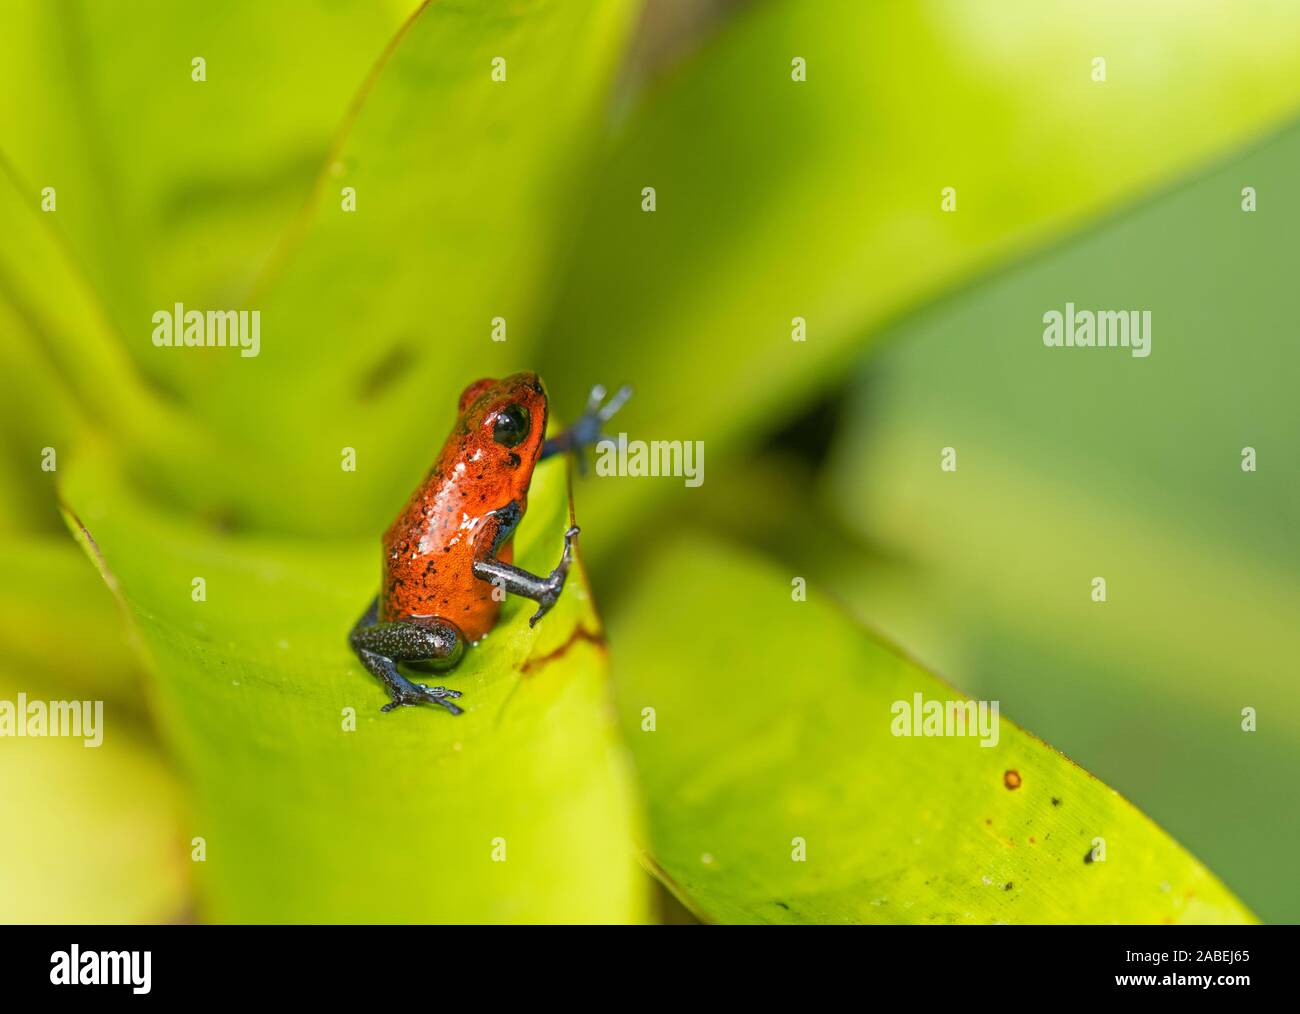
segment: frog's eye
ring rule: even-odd
[[[508,447],[515,447],[528,436],[530,417],[527,409],[517,404],[511,404],[496,414],[494,421],[494,430],[493,435],[496,442]]]

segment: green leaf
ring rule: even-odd
[[[813,388],[832,384],[879,324],[944,290],[1271,128],[1300,104],[1300,8],[1277,6],[1244,12],[1216,2],[1144,5],[1121,1],[1042,4],[1034,0],[908,4],[785,1],[752,5],[689,61],[653,86],[620,130],[596,176],[572,271],[554,309],[542,366],[561,405],[577,400],[589,376],[636,383],[637,394],[617,426],[645,439],[703,439],[713,464],[793,413]],[[604,531],[629,525],[678,483],[610,480],[583,513]],[[957,189],[957,212],[940,210],[943,187]],[[807,319],[807,341],[790,340],[794,317]],[[807,81],[791,81],[791,60],[807,60]],[[657,190],[657,210],[642,212],[642,188]],[[1092,81],[1092,60],[1107,59],[1107,81]]]
[[[528,0],[507,5],[427,5],[414,17],[384,55],[340,130],[310,203],[252,297],[262,313],[260,355],[171,353],[192,375],[195,411],[247,459],[265,460],[277,483],[205,483],[190,499],[219,499],[244,523],[283,531],[361,534],[369,530],[395,484],[427,465],[442,427],[441,413],[471,380],[532,368],[537,322],[580,191],[575,169],[592,143],[609,82],[638,5],[632,0]],[[342,447],[351,447],[375,481],[347,499],[332,496]],[[306,512],[280,494],[286,483],[315,504]],[[505,319],[505,342],[492,340],[494,318]],[[344,187],[355,190],[356,211],[343,210]],[[505,59],[505,81],[493,80],[493,60]],[[555,405],[575,415],[584,398]]]
[[[346,634],[377,589],[379,540],[332,541],[218,534],[139,496],[116,473],[103,449],[74,463],[64,482],[69,524],[122,597],[148,650],[161,726],[192,788],[195,817],[185,836],[205,839],[206,861],[195,866],[205,917],[217,921],[628,921],[643,918],[643,887],[627,835],[635,814],[613,727],[602,633],[579,564],[557,606],[532,630],[529,604],[509,599],[497,626],[443,682],[463,691],[463,717],[424,707],[380,714],[386,695],[349,652]],[[563,467],[539,469],[516,541],[519,565],[546,573],[558,559],[568,515]],[[206,580],[206,601],[193,601],[193,578]],[[493,861],[494,847],[504,840],[506,861]],[[349,709],[355,709],[355,731],[345,730]]]
[[[66,461],[84,430],[115,439],[131,449],[136,475],[156,488],[174,479],[173,495],[185,493],[194,476],[175,478],[171,462],[205,461],[198,473],[207,483],[238,480],[270,484],[273,477],[250,459],[230,468],[227,447],[220,435],[202,430],[142,381],[115,335],[103,303],[50,213],[44,214],[22,196],[27,186],[0,154],[0,216],[6,223],[8,243],[0,244],[0,347],[10,368],[0,375],[0,413],[5,424],[0,439],[3,457],[0,467],[0,529],[25,532],[47,528],[62,531],[54,505],[53,481],[61,461]]]
[[[7,578],[0,588],[0,699],[16,706],[21,692],[28,701],[101,701],[99,746],[85,746],[85,737],[0,738],[0,827],[17,831],[0,835],[0,923],[164,922],[183,916],[188,900],[188,872],[180,829],[180,798],[176,782],[140,712],[137,667],[121,635],[121,618],[115,603],[83,555],[67,537],[28,537],[0,542],[0,572]]]
[[[7,579],[0,587],[0,661],[14,673],[25,673],[28,680],[100,698],[113,696],[128,705],[138,696],[135,661],[122,631],[122,618],[115,602],[77,547],[62,532],[57,536],[30,535],[0,540],[0,570]],[[78,636],[73,640],[66,636],[67,625],[75,626]]]
[[[0,835],[0,921],[8,923],[160,922],[184,917],[188,903],[188,870],[179,831],[181,802],[175,779],[143,717],[136,663],[122,635],[122,616],[102,582],[60,526],[53,486],[61,463],[66,463],[81,427],[88,422],[125,432],[156,416],[107,331],[98,303],[48,220],[42,223],[33,192],[24,192],[11,166],[0,155],[0,217],[7,231],[0,247],[0,346],[6,367],[0,374],[0,575],[0,701],[99,701],[103,708],[100,745],[86,746],[83,738],[44,737],[0,740],[0,827],[17,831]]]
[[[241,5],[217,31],[168,9],[153,33],[182,64],[148,61],[147,102],[118,141],[75,130],[76,116],[46,115],[60,127],[46,148],[18,130],[8,140],[29,176],[6,164],[3,194],[19,230],[0,263],[0,321],[25,373],[60,399],[16,435],[14,484],[31,483],[41,446],[56,445],[69,524],[122,598],[151,664],[151,703],[194,796],[193,821],[177,841],[203,837],[208,858],[194,867],[207,917],[222,919],[636,920],[644,916],[643,882],[625,839],[635,813],[606,710],[601,631],[577,570],[561,603],[533,633],[517,603],[453,676],[469,712],[459,719],[425,711],[378,715],[383,693],[346,650],[344,636],[378,584],[377,532],[427,458],[461,387],[476,375],[523,360],[530,342],[528,319],[573,193],[566,167],[593,118],[636,4],[525,3],[498,10],[427,4],[393,41],[358,95],[327,162],[319,128],[340,85],[356,91],[347,61],[316,53],[310,68],[329,68],[327,89],[285,84],[284,95],[312,94],[312,112],[285,124],[290,111],[271,101],[240,117],[263,75],[253,48],[227,44],[252,34],[265,5]],[[248,305],[247,280],[263,261],[267,236],[297,204],[298,165],[326,163],[317,194],[252,304],[265,310],[262,359],[154,349],[146,312],[177,300],[210,307]],[[91,8],[7,7],[10,39],[36,38],[56,49],[63,74],[40,98],[53,111],[117,103],[95,80],[136,81],[114,53],[79,60],[76,44],[99,15]],[[521,562],[544,571],[555,563],[566,513],[561,469],[535,483],[531,511],[518,538]],[[197,402],[196,419],[175,411],[133,376],[114,332],[151,378]],[[484,367],[491,315],[510,315],[510,351]],[[483,344],[442,341],[458,314],[481,321]],[[172,144],[138,174],[135,129]],[[209,47],[209,81],[189,88],[188,60],[198,41]],[[340,14],[324,8],[270,30],[300,35]],[[373,59],[362,15],[348,15],[363,31],[325,33]],[[365,481],[349,482],[338,466],[340,447],[355,446]],[[36,211],[37,186],[59,182],[58,216]],[[358,213],[343,222],[336,188],[357,185]],[[365,539],[320,542],[303,534],[349,526]],[[491,82],[491,57],[510,59],[510,87]],[[24,529],[45,500],[39,493],[11,521]],[[239,134],[240,165],[213,152]],[[38,405],[45,399],[15,383],[15,405]],[[194,576],[210,582],[208,602],[189,598]],[[479,257],[466,257],[465,229],[478,229]],[[343,732],[345,706],[358,709],[357,732]],[[85,443],[74,461],[75,437],[99,431],[105,439]],[[494,840],[504,838],[508,861],[492,862]]]
[[[0,380],[6,424],[5,438],[15,451],[39,466],[41,444],[66,447],[72,440],[77,422],[83,420],[137,435],[161,417],[150,392],[140,383],[106,319],[101,298],[88,281],[51,216],[41,213],[28,185],[0,153],[0,217],[6,224],[6,242],[0,246],[0,344],[11,367]]]
[[[245,289],[309,194],[338,123],[374,60],[417,0],[377,0],[363,4],[300,0],[289,7],[250,0],[229,0],[216,12],[201,5],[152,0],[112,5],[81,1],[11,0],[0,7],[0,145],[25,181],[23,200],[35,210],[46,186],[55,190],[58,209],[46,216],[67,241],[105,302],[107,321],[141,372],[167,388],[190,392],[204,383],[205,371],[190,361],[164,355],[150,343],[152,312],[181,300],[197,308],[224,308]],[[192,80],[192,60],[206,60],[206,80]]]
[[[1295,660],[1300,654],[1300,471],[1300,412],[1294,390],[1300,362],[1289,301],[1300,204],[1292,184],[1300,170],[1300,123],[1144,207],[889,331],[890,351],[859,387],[823,498],[847,530],[882,548],[898,565],[853,569],[828,556],[822,572],[858,613],[966,686],[1016,702],[1016,714],[1133,798],[1204,856],[1268,922],[1300,918],[1300,882],[1275,875],[1300,849],[1300,808],[1289,804],[1300,759],[1300,717],[1295,704]],[[1150,356],[1136,359],[1125,349],[1043,348],[1043,315],[1069,301],[1079,309],[1149,309],[1153,335]],[[956,448],[958,471],[939,471],[943,447]],[[1242,187],[1258,192],[1258,211],[1242,212]],[[1091,600],[1096,575],[1107,579],[1107,602]],[[1242,449],[1257,450],[1257,472],[1242,471]],[[1241,729],[1246,706],[1258,714],[1257,732]]]
[[[0,835],[0,921],[7,923],[158,923],[184,917],[188,894],[188,872],[184,842],[178,833],[180,800],[176,782],[149,736],[141,731],[132,714],[110,699],[103,708],[103,741],[98,747],[87,747],[80,738],[50,737],[0,740],[0,824],[7,832]],[[20,691],[31,701],[69,700],[62,694],[50,694],[25,671],[18,671],[0,652],[0,700],[16,702]]]
[[[848,620],[811,588],[807,601],[794,601],[791,575],[705,540],[687,540],[660,554],[612,625],[618,701],[648,804],[650,861],[683,900],[704,918],[725,922],[1037,923],[1050,922],[1243,922],[1254,918],[1206,869],[1115,791],[1004,718],[995,747],[969,737],[893,736],[894,702],[961,701],[963,696]],[[1104,839],[1105,861],[1088,861],[1098,838]],[[654,708],[655,731],[644,731],[645,708]],[[792,858],[802,842],[805,861]]]

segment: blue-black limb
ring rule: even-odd
[[[452,668],[459,662],[464,650],[463,636],[456,626],[438,617],[412,617],[396,622],[378,623],[378,602],[376,598],[350,632],[349,643],[366,669],[382,681],[392,700],[380,709],[385,713],[397,707],[429,703],[437,705],[458,716],[464,711],[451,700],[461,696],[461,692],[438,686],[432,687],[407,680],[397,669],[397,662],[419,662],[444,670]]]
[[[572,560],[573,541],[580,532],[578,526],[571,526],[565,533],[564,547],[561,560],[549,576],[544,578],[517,567],[492,558],[478,560],[473,563],[473,573],[477,578],[501,586],[506,592],[528,598],[538,603],[538,610],[530,619],[530,626],[534,626],[543,615],[555,604],[564,586]]]
[[[622,406],[632,394],[632,388],[626,384],[605,402],[606,389],[601,385],[596,385],[591,391],[586,409],[574,424],[557,436],[544,441],[539,460],[571,450],[578,451],[578,466],[580,471],[585,471],[585,459],[581,453],[583,449],[595,445],[602,437],[602,427]]]

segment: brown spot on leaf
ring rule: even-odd
[[[544,655],[537,656],[527,659],[521,667],[520,672],[526,675],[546,665],[567,653],[570,648],[580,640],[584,640],[592,644],[602,651],[606,650],[606,642],[603,634],[590,631],[585,627],[580,625],[574,629],[565,642],[556,649]]]
[[[1021,777],[1018,771],[1011,769],[1004,772],[1004,784],[1008,790],[1015,790],[1021,787],[1022,781]]]

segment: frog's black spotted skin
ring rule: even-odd
[[[502,604],[492,585],[474,576],[473,562],[492,556],[507,564],[512,561],[513,541],[503,533],[502,513],[516,525],[527,508],[527,494],[543,443],[548,411],[547,399],[540,382],[534,373],[519,373],[498,381],[477,381],[462,394],[460,416],[431,471],[384,535],[383,582],[380,603],[380,620],[391,622],[410,616],[441,616],[453,621],[470,641],[477,641],[493,627]],[[513,405],[525,410],[530,426],[524,438],[510,447],[496,440],[494,420]]]
[[[499,380],[484,379],[471,384],[461,395],[457,421],[432,469],[384,535],[382,590],[350,633],[350,643],[365,667],[383,682],[392,700],[382,710],[428,702],[460,715],[459,692],[412,682],[398,671],[398,662],[443,672],[455,668],[470,643],[482,638],[496,622],[504,592],[529,597],[538,603],[533,624],[554,604],[565,585],[578,528],[567,530],[561,563],[545,579],[513,566],[513,535],[527,508],[527,495],[536,462],[558,452],[583,449],[599,439],[599,427],[629,395],[626,388],[601,409],[603,389],[597,387],[585,413],[574,428],[546,443],[547,395],[536,374],[524,371]]]

